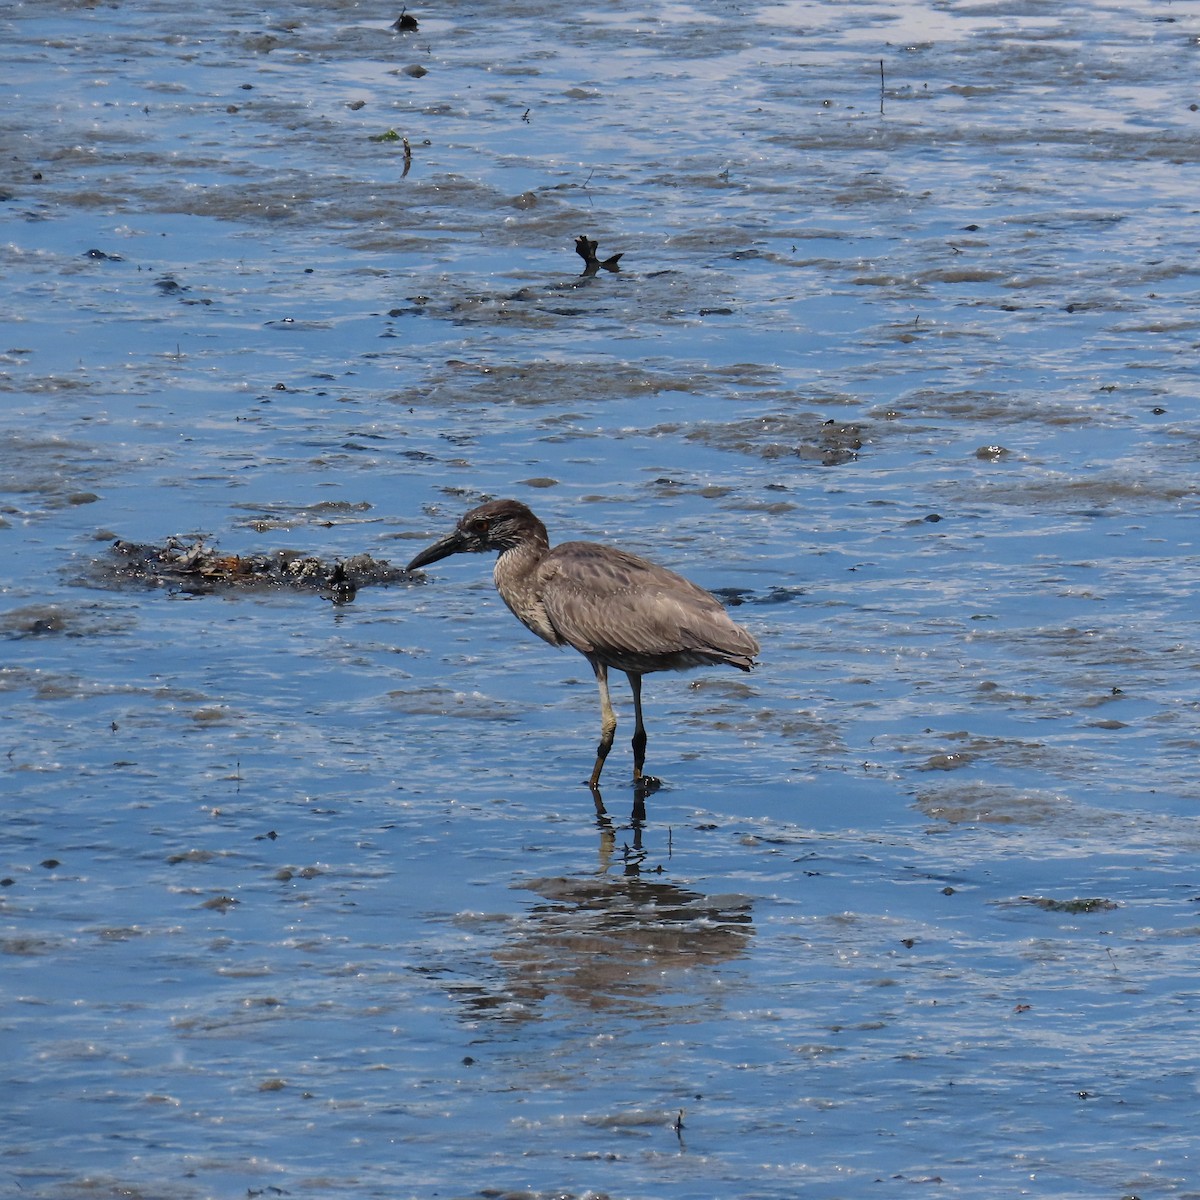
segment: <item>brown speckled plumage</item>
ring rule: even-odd
[[[749,671],[760,646],[748,632],[733,621],[719,601],[683,576],[626,551],[590,542],[570,541],[551,548],[544,525],[526,505],[514,500],[497,500],[479,506],[462,517],[453,532],[412,559],[411,570],[460,552],[498,551],[494,572],[496,587],[508,607],[530,630],[554,646],[570,645],[590,661],[599,685],[602,710],[602,735],[589,785],[595,790],[617,726],[608,691],[607,668],[626,672],[633,692],[636,723],[633,739],[635,784],[642,779],[646,739],[641,708],[641,675],[657,671],[683,670],[706,665],[728,665]]]

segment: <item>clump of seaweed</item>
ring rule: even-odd
[[[412,580],[412,573],[364,553],[345,559],[327,560],[286,549],[254,554],[231,554],[222,552],[201,537],[170,537],[160,544],[142,544],[116,539],[105,558],[94,561],[85,581],[94,585],[112,587],[160,587],[201,594],[232,590],[299,590],[319,593],[337,602],[350,602],[360,587]]]
[[[1046,911],[1073,914],[1108,912],[1119,908],[1117,902],[1103,898],[1080,898],[1061,900],[1038,896],[1022,896],[1021,900]]]

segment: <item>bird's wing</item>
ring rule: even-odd
[[[758,651],[756,643],[730,619],[723,606],[711,595],[682,576],[627,552],[582,541],[558,545],[543,561],[539,576],[539,589],[547,615],[561,638],[580,651],[614,663],[629,659],[664,660],[672,656],[685,656],[749,658]],[[658,669],[670,665],[665,661],[645,669]]]

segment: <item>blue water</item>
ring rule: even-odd
[[[1195,34],[1188,5],[780,5],[418,10],[415,36],[353,2],[191,9],[166,1],[120,8],[21,3],[0,13],[0,277],[0,797],[0,1192],[43,1200],[98,1196],[796,1197],[1199,1196],[1192,1129],[1198,882],[1197,522]],[[403,565],[483,495],[527,501],[557,539],[598,538],[654,557],[726,596],[764,647],[757,671],[648,677],[649,768],[663,783],[631,821],[628,690],[613,681],[620,724],[599,815],[586,788],[599,722],[591,669],[529,637],[496,596],[484,558],[449,558],[412,583],[363,588],[349,605],[301,592],[184,593],[105,584],[110,542],[201,536],[229,554],[293,549],[329,560],[365,553]],[[579,234],[622,256],[620,272],[580,278]]]

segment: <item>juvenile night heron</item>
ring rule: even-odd
[[[601,736],[589,785],[595,791],[614,738],[616,721],[610,698],[607,673],[610,667],[624,671],[630,681],[635,711],[635,730],[632,738],[635,786],[642,780],[647,740],[641,705],[642,675],[655,671],[682,670],[708,665],[730,665],[749,672],[760,647],[754,636],[732,621],[719,600],[682,576],[632,553],[596,543],[571,540],[551,548],[545,526],[524,503],[508,499],[488,502],[465,514],[451,533],[416,556],[407,566],[410,571],[460,552],[499,552],[493,573],[496,587],[509,609],[530,630],[553,646],[571,645],[590,662],[598,684],[602,715]]]

